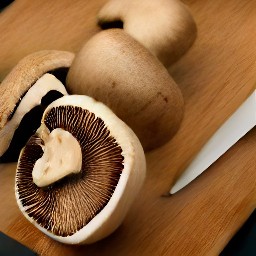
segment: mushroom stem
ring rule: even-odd
[[[81,148],[78,142],[74,136],[70,133],[60,128],[56,128],[50,133],[48,129],[43,125],[38,129],[38,136],[42,139],[43,143],[41,146],[44,153],[43,153],[42,157],[37,160],[35,164],[32,172],[33,182],[39,187],[44,187],[52,184],[68,175],[78,173],[80,172],[82,165],[82,155]]]

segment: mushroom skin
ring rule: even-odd
[[[11,142],[15,135],[15,131],[18,129],[20,124],[24,120],[23,126],[26,121],[27,121],[29,112],[37,111],[37,114],[41,113],[38,120],[40,121],[43,111],[34,108],[37,106],[42,106],[41,101],[48,97],[48,93],[56,91],[55,96],[53,92],[46,101],[50,102],[68,93],[62,83],[51,74],[60,75],[59,79],[63,81],[64,80],[68,69],[73,61],[74,55],[73,53],[63,51],[45,50],[28,55],[19,62],[2,82],[0,85],[0,98],[1,102],[0,107],[0,162],[17,161],[19,152],[18,152],[24,145],[26,143],[20,140],[21,146],[13,146],[16,142]],[[15,153],[4,154],[10,146],[14,149]],[[35,120],[28,120],[34,124],[28,123],[28,126],[33,127],[37,125]],[[33,132],[39,127],[36,127],[36,129],[32,128]],[[29,133],[27,140],[31,135]],[[64,79],[60,76],[64,75]]]
[[[124,31],[126,32],[138,41],[154,55],[167,67],[168,67],[180,58],[192,45],[197,35],[197,30],[195,22],[188,8],[181,1],[177,0],[111,0],[105,4],[98,14],[98,23],[103,29],[106,28],[117,25],[118,27],[123,26]]]
[[[102,102],[112,109],[115,114],[127,124],[131,127],[142,143],[144,150],[150,150],[164,144],[171,139],[178,129],[182,120],[184,104],[182,95],[179,88],[171,77],[166,69],[147,49],[126,33],[119,29],[111,29],[100,32],[88,41],[76,56],[69,70],[66,81],[68,90],[73,94],[82,94],[90,96]]]
[[[75,193],[74,199],[81,201],[88,191],[80,191],[80,177],[85,178],[87,172],[90,179],[100,174],[96,173],[91,176],[86,170],[84,177],[82,172],[72,180],[68,181],[64,179],[52,184],[47,188],[41,188],[36,186],[33,181],[32,175],[32,171],[27,168],[28,163],[32,168],[35,161],[34,157],[38,148],[37,144],[41,139],[37,138],[28,143],[22,151],[19,160],[16,173],[15,186],[15,192],[18,205],[21,211],[28,220],[44,233],[54,239],[60,242],[70,244],[87,244],[95,242],[107,236],[115,230],[122,222],[127,212],[142,186],[145,177],[146,167],[145,156],[141,145],[138,139],[131,129],[122,121],[105,105],[87,96],[68,95],[61,98],[50,104],[45,111],[42,120],[42,125],[46,125],[49,120],[54,123],[52,116],[57,112],[70,107],[86,110],[93,114],[99,123],[95,126],[87,126],[92,129],[87,135],[92,138],[90,145],[101,146],[102,142],[95,139],[98,135],[97,127],[104,122],[105,129],[109,131],[109,137],[104,139],[110,138],[115,140],[114,147],[120,146],[122,151],[122,170],[115,188],[112,192],[111,197],[101,210],[85,225],[75,232],[73,230],[70,234],[60,235],[56,234],[65,226],[71,223],[77,215],[86,216],[84,206],[73,215],[72,214],[79,205],[72,205],[73,200],[69,199],[71,193]],[[99,156],[95,163],[103,159],[108,165],[111,158],[111,153],[108,157]],[[38,198],[44,193],[53,192],[47,199],[42,199],[42,202],[38,202]],[[71,115],[65,116],[63,112],[56,122],[61,122],[60,119],[67,120],[71,119]],[[39,224],[48,210],[49,219],[45,220],[45,226]],[[51,204],[52,197],[58,200],[59,205],[55,202],[55,209]],[[58,222],[61,218],[64,223],[52,223],[52,218]],[[95,185],[104,181],[103,177],[99,176],[99,181]],[[65,124],[70,127],[70,121]],[[87,207],[93,209],[92,204]],[[101,156],[102,150],[102,149],[98,151]],[[79,131],[80,136],[85,136]],[[65,129],[64,123],[61,128]],[[78,125],[77,120],[74,126]],[[81,117],[76,116],[76,120]],[[86,157],[84,161],[89,161]],[[84,162],[82,166],[87,166]],[[91,197],[88,198],[90,203]],[[100,169],[104,168],[100,165]],[[50,209],[46,209],[49,205]]]

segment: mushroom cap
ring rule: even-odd
[[[65,178],[46,188],[37,187],[33,182],[32,175],[32,169],[36,158],[40,155],[37,143],[38,137],[31,138],[21,153],[17,167],[15,187],[16,197],[19,208],[27,219],[43,232],[57,241],[70,244],[91,243],[103,238],[115,230],[121,223],[134,199],[142,185],[145,175],[146,164],[143,150],[138,139],[131,129],[123,122],[105,105],[87,96],[72,95],[63,97],[50,104],[45,111],[42,120],[42,124],[53,130],[60,127],[72,133],[81,144],[82,151],[88,146],[88,153],[83,155],[83,165],[81,173],[74,176]],[[117,182],[109,188],[101,191],[104,201],[98,210],[94,209],[95,203],[101,202],[102,197],[96,197],[100,192],[100,186],[108,180],[102,176],[103,172],[108,173],[110,183]],[[108,131],[108,136],[101,137],[101,125],[104,124],[104,131]],[[88,209],[93,212],[94,217],[87,219]],[[82,143],[79,138],[87,138],[87,143]],[[85,186],[85,182],[92,182],[91,186]],[[102,149],[107,142],[107,151]],[[104,170],[103,162],[108,166]],[[113,153],[112,148],[119,149]],[[104,200],[106,194],[110,197]],[[92,154],[96,155],[93,161]],[[94,191],[89,197],[90,191]],[[110,167],[114,164],[115,168]]]
[[[98,22],[103,28],[109,23],[117,21],[121,21],[123,24],[123,29],[129,34],[143,45],[163,63],[167,67],[179,59],[191,46],[196,38],[197,30],[195,22],[187,7],[182,2],[178,0],[110,0],[103,6],[98,15]]]
[[[71,93],[88,95],[102,102],[112,109],[114,113],[131,127],[140,140],[145,150],[152,149],[165,143],[175,134],[179,127],[183,116],[183,97],[178,87],[165,68],[149,51],[125,32],[119,29],[104,30],[90,39],[76,56],[69,70],[67,77],[67,88]]]
[[[8,121],[9,116],[10,116],[15,108],[16,104],[20,101],[20,99],[39,78],[44,74],[51,71],[61,68],[70,67],[74,57],[73,53],[64,51],[48,50],[43,50],[31,54],[22,59],[12,70],[1,83],[0,88],[1,101],[0,108],[0,131]]]

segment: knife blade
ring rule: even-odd
[[[170,194],[174,194],[183,188],[187,185],[207,169],[211,165],[233,145],[240,139],[256,125],[256,89],[253,92],[224,123],[213,135],[203,147],[192,161],[184,171],[170,190]]]

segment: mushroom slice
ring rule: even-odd
[[[197,30],[195,22],[187,7],[182,2],[178,0],[110,0],[103,6],[98,15],[98,22],[102,29],[115,28],[122,28],[135,39],[138,41],[162,62],[167,67],[179,59],[191,46],[196,38]]]
[[[52,101],[67,94],[67,91],[61,81],[65,81],[67,72],[74,56],[73,53],[60,51],[40,51],[27,56],[19,62],[1,84],[0,89],[0,162],[4,162],[17,161],[20,149],[24,146],[27,141],[40,125],[40,121],[44,110]]]
[[[50,104],[45,111],[42,120],[42,124],[35,134],[30,139],[22,151],[18,162],[15,187],[18,206],[27,219],[43,232],[58,241],[69,244],[92,243],[107,236],[119,226],[124,218],[132,202],[142,185],[145,175],[145,157],[141,144],[131,129],[123,122],[105,105],[87,96],[72,95],[63,97]]]

